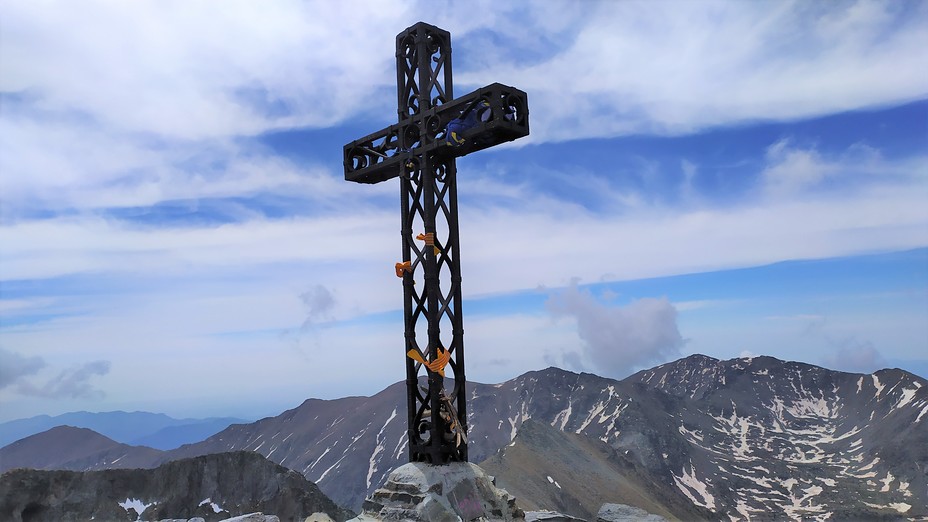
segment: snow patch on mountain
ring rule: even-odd
[[[218,514],[224,511],[224,509],[216,503],[212,501],[211,497],[208,497],[200,502],[198,505],[199,506],[209,505],[213,512]]]
[[[384,431],[390,423],[397,415],[397,410],[395,407],[390,416],[377,434],[376,441],[377,445],[374,450],[370,458],[368,472],[366,480],[366,487],[371,488],[371,480],[373,475],[377,470],[377,465],[379,461],[378,456],[383,452],[385,448],[383,444],[383,435]]]
[[[709,488],[706,482],[699,480],[696,476],[696,472],[691,462],[688,472],[685,467],[681,471],[682,475],[677,477],[676,473],[672,475],[677,486],[684,495],[691,499],[694,504],[711,509],[715,509],[715,500],[712,494],[709,493]]]
[[[119,502],[118,505],[128,512],[129,509],[134,509],[138,516],[138,520],[141,520],[141,514],[149,507],[156,504],[156,502],[145,503],[141,500],[136,498],[129,498],[127,497],[125,501]]]

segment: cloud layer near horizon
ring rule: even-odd
[[[132,387],[137,364],[164,364],[158,357],[190,359],[176,401],[193,392],[199,369],[221,360],[224,373],[252,369],[255,354],[271,354],[266,373],[285,372],[347,352],[387,366],[391,360],[377,350],[397,325],[358,326],[396,312],[399,288],[391,273],[399,248],[395,185],[363,187],[343,182],[338,143],[316,143],[300,132],[322,137],[390,124],[395,113],[394,35],[424,13],[454,35],[456,94],[495,80],[529,91],[533,135],[519,144],[526,161],[495,161],[472,171],[460,188],[465,298],[496,296],[585,282],[629,280],[928,246],[928,155],[864,142],[833,144],[795,138],[789,122],[848,111],[878,109],[928,97],[922,54],[928,42],[928,5],[921,2],[587,2],[489,2],[436,4],[425,2],[303,2],[286,0],[267,5],[241,1],[212,2],[5,2],[0,8],[0,237],[5,294],[0,300],[9,363],[31,379],[34,394],[62,395],[103,377],[114,386]],[[684,151],[669,159],[637,150],[631,167],[584,161],[585,139],[594,138],[607,150],[625,137],[694,135],[760,121],[782,122],[785,132],[764,138],[758,152],[718,161],[748,161],[736,178],[720,180],[722,170]],[[576,331],[510,310],[503,318],[478,317],[474,355],[495,376],[535,363],[558,346],[608,337],[608,320]],[[569,139],[578,149],[576,161],[555,167],[530,155]],[[523,359],[493,352],[493,342],[518,342],[517,331],[542,348]],[[267,137],[296,130],[301,142],[281,150]],[[314,381],[335,387],[347,374],[332,371]],[[63,347],[73,338],[90,339],[75,355]],[[300,337],[300,325],[312,326],[312,344]],[[710,184],[732,183],[724,196]],[[671,352],[645,348],[644,356]]]

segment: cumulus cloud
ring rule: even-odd
[[[768,166],[762,173],[763,180],[767,190],[775,195],[790,195],[815,186],[824,181],[827,176],[835,174],[838,170],[835,165],[824,162],[818,152],[813,149],[799,149],[790,147],[789,139],[784,139],[775,143],[768,148],[766,154]]]
[[[22,378],[36,374],[47,365],[43,359],[37,356],[27,357],[15,352],[0,348],[0,390],[20,382]]]
[[[918,169],[913,170],[907,162],[892,163],[885,160],[880,151],[864,144],[855,144],[836,154],[824,154],[813,146],[801,146],[793,142],[792,138],[787,137],[774,142],[765,151],[765,165],[758,178],[766,195],[773,197],[792,197],[809,195],[826,186],[831,182],[839,179],[844,187],[862,187],[908,180],[915,181]]]
[[[609,306],[598,301],[590,292],[580,289],[575,282],[563,291],[552,295],[546,303],[547,310],[556,317],[567,317],[576,321],[578,335],[583,341],[582,353],[565,352],[564,363],[575,367],[582,365],[580,357],[592,364],[591,370],[602,375],[624,377],[636,369],[676,356],[684,342],[676,323],[677,311],[666,298],[645,298],[636,300],[624,306]]]
[[[832,352],[825,355],[821,360],[823,366],[834,369],[858,373],[869,373],[887,367],[887,361],[875,347],[872,342],[853,339],[844,342]]]
[[[302,327],[306,329],[319,322],[327,319],[331,319],[331,313],[335,305],[335,299],[331,291],[323,285],[317,284],[301,294],[300,298],[307,312]]]

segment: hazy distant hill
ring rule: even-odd
[[[870,375],[844,373],[765,357],[724,361],[696,355],[637,374],[621,381],[549,368],[496,385],[469,384],[470,459],[480,463],[511,443],[524,422],[530,419],[568,433],[580,434],[610,446],[623,464],[633,466],[642,483],[660,484],[669,509],[679,500],[728,518],[771,516],[775,518],[826,517],[850,519],[928,515],[928,381],[901,370],[882,370]],[[235,425],[203,441],[160,455],[159,460],[235,450],[255,451],[304,475],[338,503],[356,510],[391,470],[406,461],[405,383],[396,383],[373,397],[353,397],[328,401],[311,399],[281,415],[249,424]],[[603,498],[595,502],[624,502],[619,498]]]
[[[243,423],[248,421],[235,418],[177,419],[165,415],[145,412],[126,412],[116,411],[99,413],[83,412],[76,412],[53,416],[44,415],[0,423],[0,447],[32,435],[43,432],[58,426],[70,426],[87,428],[121,443],[136,445],[143,445],[159,449],[173,449],[181,445],[200,441],[236,423]]]
[[[163,452],[148,447],[124,445],[88,429],[68,426],[58,426],[47,431],[17,441],[0,449],[0,473],[15,468],[86,470],[117,468],[139,468],[150,467],[156,462],[163,458]]]
[[[165,427],[153,433],[133,439],[129,444],[147,446],[158,449],[167,450],[178,448],[183,445],[201,441],[225,429],[234,424],[241,424],[249,422],[244,420],[235,418],[210,418],[200,420],[186,419],[184,424]]]

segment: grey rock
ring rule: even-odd
[[[636,507],[622,504],[604,504],[600,509],[597,518],[597,522],[667,522],[665,518],[658,515],[651,514],[644,510]]]
[[[371,497],[364,502],[362,514],[352,522],[392,521],[453,522],[479,520],[506,522],[524,520],[524,513],[516,506],[514,497],[505,491],[496,487],[494,479],[473,463],[455,463],[439,466],[420,463],[411,463],[402,466],[393,471],[382,488],[377,489]]]
[[[262,513],[253,513],[230,518],[225,520],[225,522],[279,522],[279,518],[274,515],[265,515]]]
[[[588,522],[584,519],[575,517],[554,511],[543,510],[541,511],[525,511],[525,522]]]

